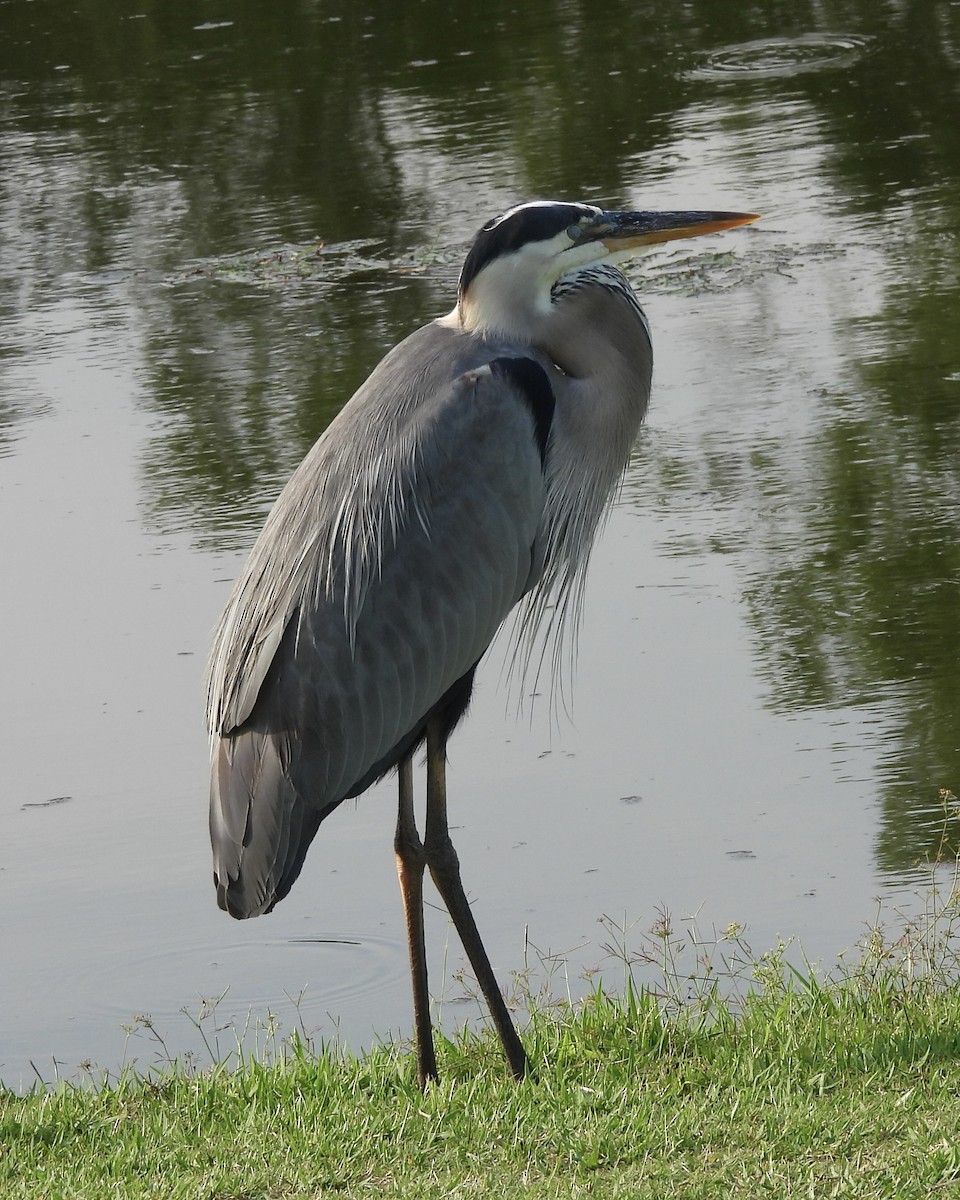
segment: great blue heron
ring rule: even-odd
[[[518,205],[481,228],[466,256],[454,310],[410,335],[384,358],[315,444],[280,494],[233,591],[217,630],[207,675],[209,728],[214,736],[210,822],[218,905],[239,919],[267,913],[289,892],[323,818],[396,767],[400,779],[395,848],[408,933],[420,1083],[437,1076],[429,1008],[422,903],[423,870],[427,865],[465,947],[515,1077],[523,1077],[528,1063],[477,931],[448,831],[445,778],[446,741],[467,708],[477,665],[507,614],[524,597],[523,636],[530,640],[547,614],[576,610],[597,524],[623,473],[648,402],[653,357],[648,322],[627,280],[611,264],[643,245],[726,229],[757,219],[751,214],[708,212],[619,212],[582,204],[537,202]],[[414,818],[412,759],[426,741],[426,826],[422,842]]]

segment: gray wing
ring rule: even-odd
[[[219,903],[237,917],[268,911],[290,889],[321,820],[346,797],[365,788],[418,742],[428,712],[476,665],[505,616],[540,574],[538,537],[544,506],[543,460],[553,399],[546,373],[529,359],[503,360],[455,375],[446,350],[429,357],[413,388],[387,358],[314,447],[277,501],[231,599],[217,634],[209,673],[210,719],[217,740],[212,767],[210,823]]]

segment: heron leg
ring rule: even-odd
[[[488,958],[461,881],[458,857],[449,835],[447,815],[445,769],[446,739],[441,721],[434,716],[427,724],[427,806],[424,854],[434,882],[448,910],[463,944],[499,1035],[510,1068],[515,1078],[520,1079],[529,1071],[526,1054],[514,1027]]]
[[[418,1078],[422,1089],[430,1079],[438,1078],[429,1006],[423,911],[423,878],[426,861],[425,851],[416,826],[413,797],[413,777],[412,756],[408,755],[401,762],[398,769],[399,789],[399,813],[394,842],[399,880],[406,921],[413,995],[417,1050]]]

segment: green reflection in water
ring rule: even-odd
[[[960,7],[946,2],[728,5],[557,2],[537,6],[357,3],[144,4],[124,13],[104,1],[75,8],[40,0],[4,5],[0,59],[0,324],[0,452],[15,452],[15,436],[48,405],[17,387],[17,363],[42,352],[51,313],[68,298],[82,302],[93,324],[125,329],[153,430],[142,460],[143,518],[154,528],[190,528],[201,546],[247,542],[282,479],[387,347],[450,304],[461,245],[480,221],[522,194],[629,200],[663,187],[721,131],[731,162],[743,162],[745,190],[760,179],[774,149],[806,129],[817,155],[808,178],[783,179],[772,191],[776,237],[755,247],[769,274],[812,265],[812,242],[843,233],[851,277],[880,297],[867,316],[832,312],[829,335],[841,347],[848,374],[816,395],[817,422],[802,444],[760,432],[748,447],[704,439],[707,486],[689,458],[649,455],[663,498],[696,506],[712,495],[736,506],[754,553],[743,569],[747,606],[773,704],[786,708],[888,702],[894,715],[880,864],[897,870],[926,847],[936,785],[957,787],[960,738],[957,649],[960,573],[957,461],[960,450],[960,209]],[[271,279],[216,269],[246,256],[361,238],[377,248],[370,262],[344,261],[326,277]],[[802,39],[834,30],[859,39],[863,50],[834,69],[770,72],[770,57],[749,49],[763,39]],[[722,265],[697,257],[651,271],[647,291],[697,293],[719,281]],[[719,47],[746,47],[724,79],[697,73]],[[730,286],[748,291],[751,250],[738,250]],[[397,270],[404,255],[419,257],[423,271]],[[810,229],[828,213],[836,222],[829,235]]]

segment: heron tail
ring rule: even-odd
[[[214,864],[214,879],[219,907],[241,920],[269,912],[287,894],[301,870],[307,850],[327,810],[307,805],[297,792],[283,767],[276,735],[248,727],[221,738],[215,749],[211,771],[210,830]]]

